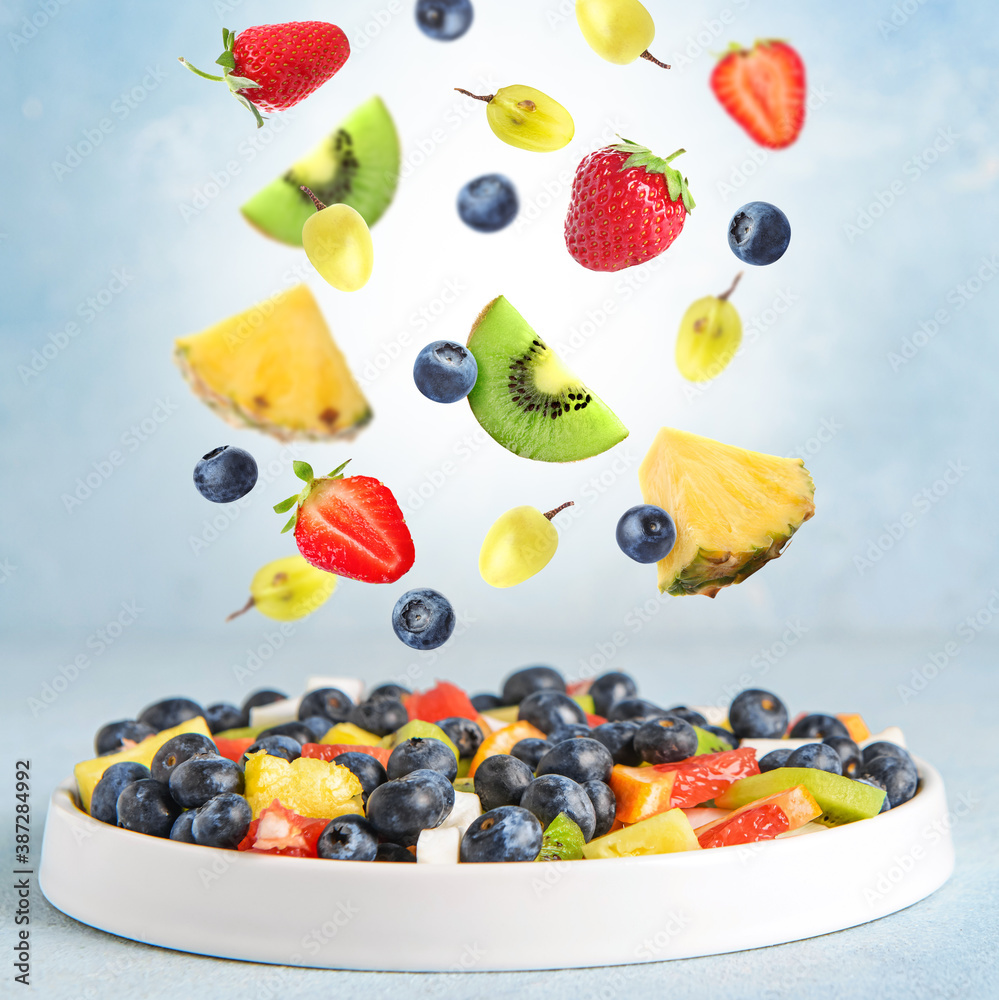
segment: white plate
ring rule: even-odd
[[[861,924],[911,905],[941,887],[953,870],[954,858],[942,779],[933,768],[917,760],[923,784],[913,800],[880,816],[816,834],[745,846],[639,858],[536,864],[421,865],[323,861],[216,850],[134,834],[96,821],[76,808],[72,778],[54,791],[43,838],[40,885],[51,904],[85,924],[140,942],[217,957],[320,968],[397,971],[527,970],[621,964],[708,955],[788,942]]]

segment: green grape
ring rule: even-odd
[[[478,96],[460,88],[454,88],[465,95],[487,103],[487,120],[494,134],[507,144],[530,151],[541,152],[555,151],[564,147],[572,140],[574,133],[573,119],[565,108],[539,90],[521,85],[513,85],[499,89],[494,95]]]
[[[254,607],[264,615],[276,620],[289,621],[303,618],[321,606],[333,593],[337,584],[337,576],[314,567],[298,554],[265,564],[254,576],[250,584],[251,598],[243,608],[228,617],[227,622]]]
[[[682,375],[693,383],[710,381],[724,370],[736,354],[742,339],[742,325],[738,312],[728,300],[742,276],[740,271],[728,290],[719,296],[708,296],[694,302],[687,310],[682,319],[676,345],[676,363]]]
[[[518,506],[507,511],[496,520],[487,533],[480,550],[479,571],[485,582],[496,588],[507,588],[519,584],[542,570],[554,556],[558,543],[558,534],[550,520],[556,514],[573,503],[569,502],[545,513],[532,506]]]
[[[302,230],[302,243],[309,260],[327,283],[342,291],[351,292],[361,289],[370,278],[373,267],[373,246],[369,229],[362,216],[354,208],[342,203],[324,206],[307,187],[303,189],[316,204],[317,212],[306,220]]]
[[[655,36],[655,28],[653,20],[646,8],[637,0],[576,0],[575,10],[578,24],[586,41],[595,52],[607,61],[621,65],[629,64],[640,57],[668,69],[668,65],[661,62],[649,54],[648,49]]]

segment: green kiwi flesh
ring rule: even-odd
[[[328,136],[305,157],[294,164],[285,174],[256,193],[241,208],[242,214],[256,228],[268,236],[294,246],[302,246],[301,231],[306,219],[315,213],[314,203],[300,190],[301,184],[309,187],[324,204],[344,203],[354,208],[371,227],[382,215],[394,196],[400,169],[400,145],[394,122],[380,97],[374,96],[354,110],[335,131]]]
[[[467,343],[479,369],[476,383],[467,397],[473,413],[483,428],[501,445],[521,457],[550,462],[567,462],[591,457],[606,451],[628,436],[628,431],[614,413],[564,366],[554,351],[550,349],[503,295],[493,300],[478,316]]]

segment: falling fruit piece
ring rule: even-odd
[[[337,576],[311,566],[300,554],[270,562],[257,571],[251,582],[250,589],[251,597],[244,607],[228,616],[226,621],[230,621],[254,607],[267,617],[282,621],[296,620],[305,617],[320,607],[334,592],[337,582]]]
[[[487,120],[495,135],[509,145],[535,152],[550,152],[563,148],[572,140],[574,133],[573,119],[564,107],[537,89],[521,85],[512,85],[500,89],[494,94],[482,96],[473,94],[461,88],[454,88],[458,93],[487,103]]]
[[[711,380],[724,370],[737,353],[742,337],[742,324],[738,313],[729,300],[743,274],[739,272],[728,289],[718,296],[707,296],[696,301],[686,311],[681,322],[676,345],[676,362],[682,376],[692,382],[705,382]]]
[[[341,203],[326,206],[304,185],[301,189],[312,199],[317,211],[305,221],[302,232],[302,243],[309,260],[327,283],[341,291],[352,292],[361,289],[370,278],[373,267],[373,246],[369,229],[362,216],[351,206]]]
[[[532,506],[518,506],[507,511],[496,520],[487,533],[480,550],[479,571],[485,582],[496,588],[512,587],[535,575],[547,565],[555,554],[558,543],[558,534],[551,521],[556,514],[574,503],[569,501],[545,513]]]
[[[664,69],[671,68],[650,54],[648,49],[655,37],[654,21],[646,8],[637,0],[576,0],[575,11],[578,25],[586,41],[599,56],[609,62],[620,65],[630,64],[640,57]]]

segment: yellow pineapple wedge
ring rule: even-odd
[[[741,582],[780,554],[794,532],[814,514],[814,484],[801,459],[783,458],[746,450],[672,428],[661,428],[638,470],[643,500],[667,510],[676,522],[677,540],[669,554],[658,562],[658,590],[675,595],[704,594],[713,598],[721,588]]]
[[[174,359],[195,394],[232,426],[255,428],[281,440],[350,438],[371,419],[372,411],[333,338],[311,291],[301,283],[203,331],[175,340]]]

